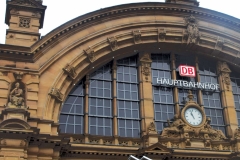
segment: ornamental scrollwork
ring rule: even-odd
[[[192,16],[186,17],[185,18],[185,24],[187,27],[186,32],[185,30],[185,35],[187,38],[187,44],[193,43],[193,44],[197,43],[201,35],[199,31],[198,24],[198,22],[195,17],[191,15]]]

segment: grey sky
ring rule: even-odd
[[[118,0],[110,1],[103,0],[105,1],[97,0],[43,0],[43,4],[47,6],[45,17],[44,26],[40,31],[43,37],[45,35],[55,28],[64,23],[74,18],[84,14],[90,12],[103,8],[120,4],[130,3],[143,2],[163,2],[166,0],[153,0],[149,1],[145,0]],[[198,0],[200,3],[200,7],[207,8],[221,12],[236,17],[240,19],[240,13],[239,8],[240,4],[240,0]],[[0,43],[5,43],[5,38],[6,30],[8,26],[4,24],[5,20],[5,16],[6,0],[0,0]],[[57,19],[54,17],[58,17]]]

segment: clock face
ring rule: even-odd
[[[201,124],[203,119],[202,113],[196,108],[194,107],[190,107],[187,109],[186,110],[184,114],[185,118],[189,124],[194,125],[192,126],[197,126]]]

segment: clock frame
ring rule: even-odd
[[[185,105],[181,112],[181,118],[184,122],[190,126],[195,128],[198,127],[202,127],[206,122],[206,116],[204,111],[203,108],[198,105],[199,104],[194,103],[190,103],[190,104]],[[202,115],[202,122],[198,125],[193,125],[189,123],[186,119],[185,114],[186,110],[190,108],[195,108],[200,111],[200,112]]]

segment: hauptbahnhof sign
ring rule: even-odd
[[[180,87],[193,88],[199,89],[214,90],[219,90],[219,86],[218,84],[208,83],[195,82],[191,82],[180,80],[175,80],[163,78],[157,78],[157,84],[160,85],[176,86]]]

